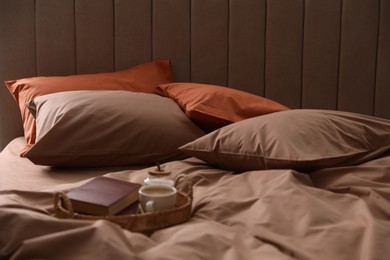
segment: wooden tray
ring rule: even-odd
[[[58,218],[88,220],[100,220],[102,219],[110,221],[119,225],[123,228],[136,232],[152,232],[159,229],[175,225],[186,221],[190,218],[191,214],[192,198],[193,194],[192,183],[187,175],[181,174],[175,178],[175,187],[178,188],[179,182],[185,181],[187,188],[187,193],[180,191],[177,192],[177,200],[175,208],[167,210],[155,212],[143,212],[142,207],[139,207],[137,213],[126,215],[100,216],[88,215],[79,213],[73,211],[72,205],[65,192],[54,193],[54,207],[55,211],[54,216]]]

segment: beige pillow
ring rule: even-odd
[[[58,92],[84,90],[126,90],[135,92],[152,93],[159,94],[160,92],[155,88],[157,84],[169,83],[173,81],[173,76],[169,60],[158,60],[141,64],[120,71],[91,74],[86,74],[63,76],[43,76],[5,81],[6,85],[18,104],[21,112],[23,123],[24,133],[26,140],[26,146],[21,152],[22,155],[36,140],[36,135],[35,122],[33,117],[29,112],[25,105],[28,102],[39,96]]]
[[[203,135],[203,131],[190,121],[175,102],[170,99],[153,94],[137,93],[126,91],[114,91],[97,90],[93,91],[70,91],[44,95],[36,98],[27,105],[36,119],[37,133],[37,142],[23,155],[36,164],[56,166],[118,166],[123,165],[146,164],[183,158],[184,154],[176,148]]]
[[[239,172],[251,170],[274,169],[286,168],[307,171],[326,167],[356,165],[380,155],[385,152],[390,150],[390,121],[383,119],[347,112],[320,110],[306,110],[302,109],[278,112],[241,121],[224,127],[185,145],[179,148],[190,155],[197,157],[215,166]]]

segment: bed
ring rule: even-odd
[[[390,92],[390,2],[386,0],[326,0],[212,0],[0,0],[0,80],[6,82],[0,91],[0,259],[347,259],[388,259],[390,252]],[[192,216],[185,222],[148,233],[132,232],[106,220],[91,221],[54,218],[53,197],[55,193],[69,191],[100,175],[141,184],[157,161],[174,176],[184,175],[193,182]]]

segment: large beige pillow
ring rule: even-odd
[[[27,143],[25,147],[21,152],[22,155],[36,140],[36,132],[34,119],[30,112],[24,105],[39,96],[54,93],[67,91],[86,90],[126,90],[134,92],[152,93],[159,94],[160,92],[155,88],[158,84],[169,83],[173,81],[173,76],[169,60],[157,60],[150,62],[140,64],[121,71],[91,74],[87,74],[63,76],[43,76],[5,81],[6,85],[18,104],[20,109],[23,122],[24,133]]]
[[[224,127],[183,146],[179,149],[189,154],[199,158],[215,166],[239,172],[251,170],[274,169],[286,168],[307,171],[327,167],[355,165],[371,159],[390,150],[390,121],[369,116],[345,112],[322,110],[306,110],[302,109],[278,112],[241,121]]]
[[[27,105],[36,119],[37,141],[27,151],[24,156],[36,164],[56,166],[112,166],[146,164],[183,158],[184,154],[176,148],[201,136],[205,133],[188,119],[177,104],[170,99],[153,94],[131,92],[127,91],[112,91],[96,90],[94,91],[70,91],[44,95],[36,98]]]

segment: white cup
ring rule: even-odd
[[[170,209],[174,207],[176,202],[176,197],[177,191],[175,187],[164,185],[151,184],[146,186],[142,186],[139,190],[139,200],[143,208],[147,212],[153,212],[165,210]]]

